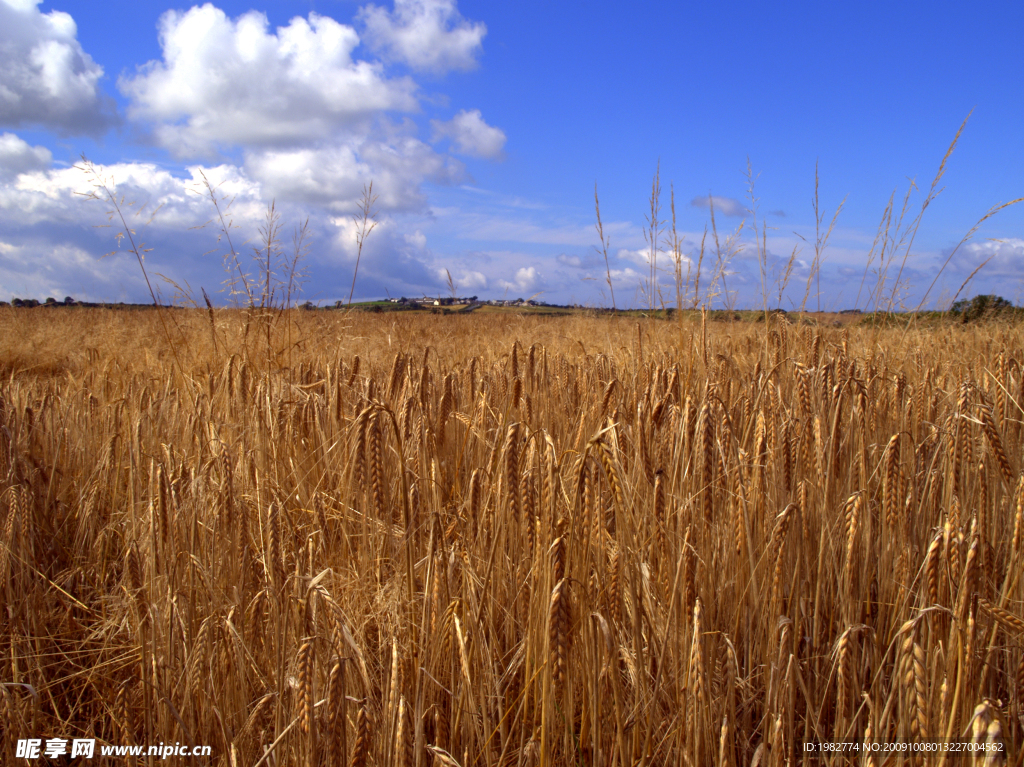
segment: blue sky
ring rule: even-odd
[[[679,259],[685,304],[750,307],[770,306],[832,309],[944,305],[986,259],[962,296],[991,292],[1024,303],[1024,204],[1002,211],[953,251],[990,207],[1024,196],[1024,6],[1019,3],[784,4],[624,3],[498,3],[445,0],[232,2],[196,6],[135,2],[0,0],[0,299],[71,295],[82,300],[148,301],[139,267],[104,225],[107,207],[76,194],[90,189],[89,176],[74,166],[83,154],[143,215],[129,219],[148,248],[146,267],[198,295],[200,286],[224,304],[223,241],[209,221],[216,211],[202,192],[201,173],[216,186],[235,228],[230,231],[246,268],[269,202],[281,213],[286,256],[295,224],[308,219],[310,235],[302,298],[325,304],[347,299],[357,255],[354,214],[364,183],[378,191],[378,226],[365,241],[356,288],[357,298],[446,294],[449,273],[460,294],[610,306],[609,276],[617,306],[675,305],[674,257]],[[675,192],[678,253],[662,232],[654,257],[646,233],[653,176],[660,167],[662,219],[671,227],[670,190]],[[969,112],[968,122],[912,241],[907,236],[952,139]],[[845,200],[815,275],[815,163],[824,228]],[[609,244],[607,265],[594,226],[594,183]],[[708,232],[703,262],[699,256],[712,197],[720,248]],[[896,209],[886,238],[875,238],[892,193]],[[901,230],[896,221],[911,179],[917,182]],[[748,159],[756,179],[752,206],[746,176]],[[166,301],[176,289],[157,279]]]

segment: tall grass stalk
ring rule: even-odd
[[[609,289],[613,311],[617,311],[614,293],[614,287],[611,274],[608,252],[609,245],[609,241],[604,234],[600,211],[600,207],[596,181],[595,184],[594,199],[595,197],[596,227],[601,244],[601,248],[599,252],[603,254],[606,268],[606,279]]]
[[[357,251],[357,257],[354,269],[353,278],[348,304],[351,305],[354,293],[363,247],[366,239],[377,226],[377,217],[376,204],[379,196],[373,194],[373,182],[372,179],[368,186],[364,186],[357,213],[353,215],[353,220],[357,227],[356,235]]]

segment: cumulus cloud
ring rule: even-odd
[[[410,235],[396,219],[384,216],[365,243],[359,262],[356,290],[356,296],[401,296],[447,294],[447,276],[426,246],[426,236],[417,231]],[[316,265],[318,288],[327,297],[340,286],[344,289],[341,298],[347,298],[350,289],[358,251],[357,236],[360,224],[351,216],[339,216],[331,219],[333,232],[325,233],[330,240],[328,250]],[[463,286],[460,275],[453,267],[452,274],[461,291]]]
[[[486,28],[482,22],[472,23],[464,19],[457,9],[455,0],[395,0],[393,13],[371,3],[360,10],[360,17],[366,28],[366,41],[372,49],[388,59],[405,63],[414,69],[439,73],[455,70],[469,70],[476,66]]]
[[[617,251],[616,256],[620,259],[628,260],[645,267],[649,266],[650,258],[650,249],[642,249],[634,250],[622,248]]]
[[[128,111],[130,118],[152,122],[157,141],[180,157],[210,156],[219,147],[241,144],[249,146],[290,147],[346,133],[363,134],[374,117],[383,111],[412,111],[418,108],[415,84],[408,78],[387,78],[381,65],[351,58],[360,38],[352,28],[311,12],[307,20],[297,16],[286,26],[270,33],[266,16],[253,10],[232,21],[221,9],[207,4],[184,11],[167,11],[160,19],[159,30],[164,59],[148,63],[133,77],[122,77],[118,86],[132,101]]]
[[[1006,239],[975,242],[969,242],[960,248],[954,258],[955,268],[968,274],[984,262],[988,261],[979,273],[979,279],[985,279],[991,277],[1014,278],[1019,279],[1024,278],[1024,238],[1007,238]]]
[[[151,226],[176,230],[192,227],[210,218],[210,200],[203,195],[203,175],[216,188],[218,195],[232,200],[231,214],[237,225],[254,228],[263,216],[264,206],[260,185],[247,177],[242,169],[227,164],[211,167],[189,167],[187,176],[179,177],[152,163],[119,163],[92,166],[94,172],[86,173],[81,167],[61,168],[24,172],[0,185],[0,220],[8,224],[27,226],[50,221],[91,225],[103,219],[104,206],[87,204],[82,196],[96,190],[96,184],[106,183],[119,199],[123,197],[126,215],[148,216],[145,211],[161,210]]]
[[[616,254],[618,258],[627,260],[642,266],[649,268],[651,259],[651,250],[648,248],[633,250],[623,248],[618,250]],[[672,270],[674,267],[674,258],[671,252],[664,251],[659,248],[657,256],[656,264],[658,271],[667,270]],[[684,271],[688,264],[692,264],[692,259],[684,254],[680,254],[680,258]]]
[[[114,240],[116,228],[95,228],[106,221],[107,204],[85,201],[80,195],[91,190],[96,180],[112,181],[126,202],[123,209],[138,238],[152,249],[145,262],[151,274],[166,274],[180,284],[205,285],[212,293],[224,277],[221,259],[209,252],[219,233],[216,220],[203,232],[201,227],[215,215],[202,177],[213,186],[233,224],[234,245],[242,254],[242,268],[251,270],[244,242],[259,242],[258,227],[265,223],[266,199],[261,184],[248,176],[244,168],[229,164],[189,168],[185,174],[174,175],[152,164],[128,163],[97,167],[93,179],[74,167],[25,172],[16,177],[0,177],[0,225],[9,257],[0,266],[0,299],[5,290],[24,296],[65,295],[139,301],[148,300],[145,285],[135,280],[137,265]],[[407,236],[391,217],[383,216],[362,255],[357,286],[357,295],[383,295],[386,288],[412,295],[440,284],[428,267],[425,237]],[[306,285],[306,295],[314,299],[347,298],[356,251],[355,226],[349,214],[332,219],[320,213],[311,216],[312,246],[307,264],[317,278],[315,286]],[[291,227],[310,211],[292,202],[277,203],[286,248],[290,243]],[[101,261],[99,256],[113,249],[119,254]],[[60,254],[76,253],[74,265]],[[223,240],[218,250],[227,251]]]
[[[623,269],[612,269],[609,274],[614,284],[634,286],[638,285],[645,277],[630,267]]]
[[[419,186],[425,179],[446,184],[462,177],[464,169],[460,162],[436,153],[426,144],[410,136],[388,142],[368,139],[357,143],[310,148],[260,150],[246,153],[245,168],[250,177],[262,183],[267,198],[287,199],[322,206],[334,212],[350,212],[357,208],[364,186],[373,181],[378,208],[390,211],[420,209],[426,202]]]
[[[442,184],[458,183],[465,176],[465,168],[461,162],[453,158],[437,154],[426,144],[412,137],[399,140],[385,141],[367,141],[360,149],[360,155],[373,168],[373,177],[376,181],[375,189],[380,188],[382,205],[397,208],[419,207],[425,200],[417,186],[423,179]]]
[[[580,256],[564,254],[558,254],[556,258],[557,262],[565,266],[572,268],[583,268],[583,262]]]
[[[437,275],[440,282],[447,286],[449,273],[459,295],[487,288],[488,283],[487,278],[481,271],[463,269],[454,271],[444,267],[437,268]]]
[[[715,215],[723,215],[731,217],[745,217],[749,212],[744,203],[733,198],[714,196],[696,197],[690,203],[692,207],[710,209],[713,202]]]
[[[499,280],[499,285],[506,290],[516,290],[526,292],[534,291],[539,285],[541,281],[541,276],[535,267],[530,266],[518,269],[512,281],[504,280]]]
[[[133,295],[144,295],[145,286],[141,276],[128,258],[118,255],[103,262],[85,249],[70,243],[45,244],[37,242],[18,244],[0,242],[0,300],[9,300],[16,297],[41,299],[52,296],[59,300],[68,294],[80,300],[132,300],[125,291],[131,290]]]
[[[506,140],[506,134],[498,128],[490,126],[483,120],[480,110],[462,110],[452,120],[445,122],[431,120],[435,142],[446,137],[451,139],[457,153],[480,158],[496,159],[500,157]]]
[[[221,150],[241,148],[246,176],[261,184],[266,197],[325,207],[334,214],[355,210],[364,186],[373,179],[380,209],[391,211],[421,209],[426,203],[420,186],[425,180],[441,184],[460,182],[465,172],[462,162],[433,148],[415,137],[416,126],[409,120],[395,122],[387,115],[419,109],[415,83],[408,77],[387,77],[381,64],[357,60],[352,55],[360,39],[353,28],[314,13],[271,31],[266,16],[253,11],[233,19],[211,4],[163,14],[159,26],[163,57],[118,82],[121,89],[131,100],[128,116],[149,123],[155,140],[179,157],[211,157]],[[499,154],[505,134],[483,122],[477,110],[445,123],[459,151],[479,156]]]
[[[82,48],[77,39],[77,27],[71,15],[60,11],[40,12],[37,0],[0,0],[0,123],[12,127],[37,125],[63,134],[101,134],[117,121],[112,100],[101,92],[97,85],[104,71]]]
[[[458,288],[468,291],[486,289],[488,285],[488,281],[485,275],[479,271],[461,271],[457,282]]]
[[[0,135],[0,176],[11,175],[17,175],[25,172],[43,169],[49,167],[52,161],[52,154],[47,148],[40,146],[32,146],[16,135],[6,132]]]
[[[351,147],[340,146],[320,149],[304,148],[256,151],[248,154],[245,165],[251,175],[262,180],[270,196],[274,198],[285,198],[319,203],[329,206],[350,207],[351,202],[358,199],[361,193],[362,179],[370,177],[371,171]]]

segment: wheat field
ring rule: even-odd
[[[0,308],[0,726],[9,756],[18,737],[88,737],[111,744],[206,744],[213,756],[180,763],[240,766],[780,765],[805,763],[805,742],[964,740],[1005,746],[988,764],[1020,764],[1024,725],[1024,474],[1024,328],[1007,324],[823,328],[774,315],[759,323],[713,323],[694,313],[670,321],[619,317],[419,316],[333,312],[127,311]],[[819,757],[822,764],[913,764],[917,757],[861,753]]]

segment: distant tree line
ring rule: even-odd
[[[482,303],[509,306],[529,306],[559,309],[579,309],[584,307],[574,304],[562,305],[518,298],[514,300],[486,300],[482,302],[475,296],[464,298],[443,297],[438,299],[401,299],[354,306],[364,311],[389,311],[428,308],[427,304],[444,307],[460,303]],[[947,310],[963,324],[985,319],[1024,317],[1024,309],[1015,307],[1013,303],[1002,297],[990,293],[956,301]],[[50,296],[42,302],[32,298],[25,299],[16,297],[9,302],[0,300],[0,307],[24,308],[74,306],[86,308],[153,308],[153,304],[139,304],[78,301],[70,296],[65,296],[62,302]],[[311,302],[306,301],[299,308],[310,310],[318,308]],[[610,309],[592,309],[599,313],[617,313]],[[669,308],[664,312],[667,317],[672,317],[676,310]],[[333,308],[343,308],[344,302],[339,301]],[[847,310],[841,313],[862,313],[857,310]],[[784,310],[775,310],[771,313],[785,314]]]
[[[0,300],[0,307],[29,308],[41,307],[50,308],[71,306],[87,308],[149,309],[155,306],[150,303],[142,304],[95,302],[78,301],[70,296],[66,296],[61,302],[52,297],[48,297],[42,302],[33,298],[26,299],[15,297],[9,302]]]
[[[962,299],[954,303],[950,308],[950,312],[960,317],[961,322],[966,323],[981,319],[985,319],[1001,315],[1018,314],[1020,310],[1016,309],[1011,302],[999,296],[990,294],[976,296],[970,299]]]

